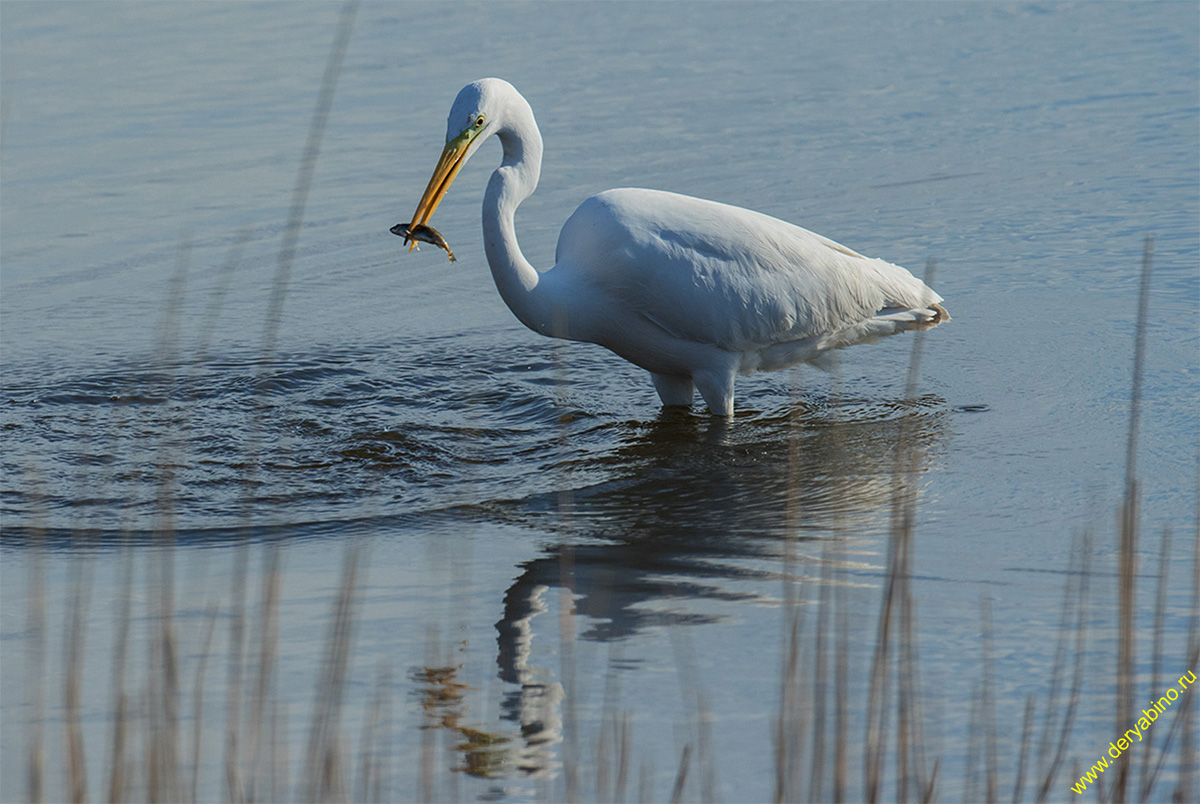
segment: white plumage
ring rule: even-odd
[[[649,371],[664,405],[691,405],[697,388],[714,415],[732,416],[735,375],[780,368],[815,359],[827,351],[909,330],[933,327],[948,319],[940,296],[902,267],[864,256],[808,230],[752,210],[661,191],[625,188],[606,191],[585,200],[564,224],[559,237],[554,268],[539,274],[520,253],[513,221],[516,208],[537,187],[543,144],[528,103],[508,82],[490,77],[463,87],[450,112],[445,150],[409,227],[425,225],[461,167],[487,137],[496,133],[505,149],[502,164],[492,175],[483,202],[484,245],[495,282],[507,305],[526,326],[545,335],[597,343]]]

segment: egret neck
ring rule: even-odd
[[[496,133],[503,147],[502,165],[494,171],[488,184],[482,209],[483,234],[487,259],[496,285],[505,303],[524,325],[543,334],[552,335],[554,311],[539,273],[522,254],[515,233],[515,211],[520,204],[535,191],[539,179],[543,148],[542,139],[529,105],[519,96],[505,108],[506,117],[498,122],[499,127]]]

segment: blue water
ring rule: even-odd
[[[31,708],[26,702],[28,578],[42,567],[48,604],[46,767],[60,757],[62,628],[78,556],[92,576],[84,712],[94,793],[104,775],[112,643],[127,536],[141,584],[156,534],[171,534],[185,673],[195,672],[206,607],[223,611],[213,646],[224,651],[233,569],[249,560],[253,600],[267,544],[278,550],[283,572],[276,699],[288,704],[293,759],[301,755],[326,626],[347,544],[362,549],[361,600],[344,726],[355,746],[380,667],[391,672],[395,798],[417,797],[424,685],[413,668],[458,665],[463,723],[517,743],[536,713],[550,737],[503,756],[490,780],[453,770],[462,759],[437,751],[436,798],[562,798],[575,765],[593,790],[595,743],[608,710],[628,711],[651,797],[668,798],[683,744],[694,744],[718,798],[771,799],[785,590],[781,574],[816,579],[824,555],[851,593],[853,686],[862,691],[879,601],[900,425],[910,412],[922,461],[915,554],[929,754],[944,757],[941,797],[961,798],[971,695],[980,673],[980,598],[993,607],[1001,767],[1012,772],[1025,694],[1044,694],[1053,663],[1059,600],[1078,533],[1096,531],[1095,650],[1070,755],[1089,764],[1111,738],[1114,518],[1122,487],[1142,238],[1155,235],[1140,446],[1144,605],[1151,608],[1158,533],[1172,527],[1165,664],[1182,663],[1196,517],[1200,208],[1197,17],[1191,4],[365,5],[359,9],[331,111],[288,285],[279,285],[275,263],[339,5],[6,4],[1,5],[0,341],[2,454],[1,799],[22,798]],[[441,149],[448,106],[462,84],[488,74],[508,78],[532,103],[546,144],[541,184],[516,218],[523,249],[535,266],[551,266],[558,228],[582,199],[609,186],[648,186],[754,207],[922,273],[930,258],[953,321],[927,334],[917,404],[904,403],[911,337],[845,351],[832,373],[807,368],[739,380],[735,421],[662,415],[646,375],[596,346],[550,342],[522,328],[499,300],[483,259],[478,202],[500,150],[488,144],[463,171],[436,217],[459,262],[430,247],[409,255],[387,228],[410,215]],[[221,704],[214,702],[205,739],[210,795],[220,795]],[[224,663],[213,659],[208,699],[222,701]],[[703,743],[694,690],[704,691],[711,743]],[[284,293],[279,330],[267,328],[272,294]],[[820,607],[817,583],[802,582],[800,598]],[[688,797],[704,795],[704,773],[695,773]]]

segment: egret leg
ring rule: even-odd
[[[710,411],[713,415],[731,418],[734,412],[734,380],[737,373],[732,369],[726,372],[714,372],[697,373],[693,378],[698,389],[707,404]]]
[[[690,407],[693,402],[695,390],[692,379],[688,377],[666,375],[651,372],[652,379],[657,392],[664,406],[683,406]]]

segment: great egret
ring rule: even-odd
[[[735,375],[782,368],[820,357],[824,352],[908,330],[930,328],[950,319],[938,295],[904,268],[864,256],[831,240],[787,222],[747,209],[662,191],[623,188],[606,191],[585,200],[566,222],[558,238],[555,267],[540,274],[523,256],[515,235],[514,216],[517,206],[537,188],[544,145],[528,101],[506,80],[486,77],[460,90],[449,113],[446,145],[410,224],[393,227],[395,233],[437,242],[427,223],[461,168],[491,134],[500,137],[504,159],[487,184],[482,210],[485,250],[495,283],[505,303],[524,325],[544,335],[599,344],[650,372],[662,404],[691,406],[697,388],[714,415],[732,416]]]

